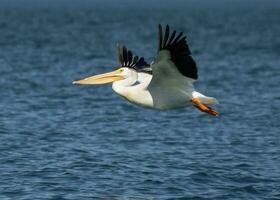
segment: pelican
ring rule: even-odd
[[[201,111],[214,116],[219,116],[218,112],[207,105],[215,104],[218,103],[217,99],[203,95],[195,90],[193,84],[198,78],[196,63],[192,57],[190,50],[183,32],[176,34],[176,30],[171,33],[169,26],[167,24],[164,31],[162,27],[159,23],[158,30],[158,48],[157,55],[154,61],[149,65],[143,57],[139,57],[135,55],[124,46],[118,45],[117,50],[118,59],[120,68],[112,72],[102,74],[93,76],[73,82],[73,84],[99,84],[112,83],[112,88],[115,92],[129,101],[140,106],[158,109],[170,109],[184,107],[193,105]]]

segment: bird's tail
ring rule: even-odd
[[[219,103],[217,99],[213,97],[208,97],[196,91],[192,92],[193,99],[194,98],[200,99],[199,100],[200,102],[206,104],[210,105],[213,104],[217,104]]]

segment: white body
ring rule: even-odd
[[[202,103],[209,104],[213,104],[218,103],[216,99],[212,97],[208,97],[194,90],[193,84],[194,80],[187,77],[185,77],[178,73],[176,79],[168,81],[166,85],[164,84],[156,84],[161,87],[155,88],[151,87],[151,83],[153,76],[149,74],[145,73],[137,73],[136,71],[129,69],[124,69],[130,71],[127,71],[127,78],[119,81],[115,81],[112,86],[113,90],[118,94],[122,96],[131,102],[141,106],[150,107],[158,109],[168,109],[188,106],[192,105],[191,100],[193,98],[198,98]],[[182,85],[183,82],[184,88]]]

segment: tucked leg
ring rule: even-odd
[[[218,112],[211,108],[206,106],[206,105],[201,102],[200,102],[198,98],[195,98],[191,99],[191,102],[194,103],[197,108],[203,112],[205,112],[209,114],[214,116],[218,116],[219,114]]]

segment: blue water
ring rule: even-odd
[[[111,0],[104,3],[86,1],[82,3],[61,1],[58,6],[54,1],[26,1],[5,1],[0,8],[0,180],[0,200],[60,199],[79,200],[102,198],[107,199],[250,199],[280,199],[280,24],[280,4],[276,1],[263,2],[259,1],[216,1],[212,4],[200,0],[187,2],[183,1],[165,1],[159,6],[157,1],[140,3],[124,1],[110,5]],[[126,44],[133,51],[151,61],[155,56],[157,44],[157,23],[169,24],[171,28],[183,31],[187,34],[190,47],[198,66],[199,80],[195,86],[200,92],[219,98],[220,104],[214,107],[222,114],[216,118],[201,112],[193,107],[167,111],[156,111],[135,106],[125,101],[113,92],[110,85],[98,86],[75,86],[71,84],[73,80],[116,69],[116,43]]]

